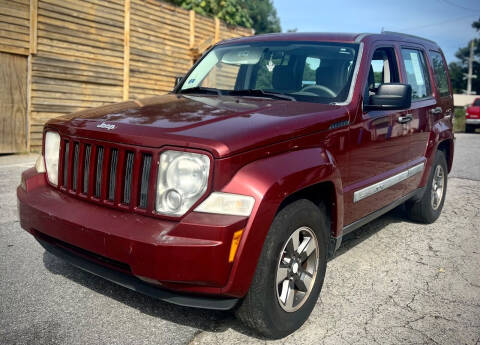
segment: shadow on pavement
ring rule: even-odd
[[[348,252],[352,248],[374,235],[390,224],[395,223],[410,222],[406,216],[405,205],[401,205],[396,208],[356,230],[348,234],[343,237],[341,246],[337,251],[335,255],[330,261]]]
[[[91,290],[136,309],[145,314],[171,322],[209,332],[223,332],[230,328],[240,333],[259,339],[266,340],[253,332],[236,319],[233,311],[219,311],[205,310],[178,306],[155,299],[135,292],[77,268],[59,259],[48,252],[44,252],[43,257],[44,265],[51,273],[62,276]],[[403,207],[400,206],[381,217],[344,237],[341,246],[332,260],[346,253],[358,244],[366,240],[390,224],[407,221],[404,215]]]

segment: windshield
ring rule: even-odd
[[[265,97],[310,102],[328,103],[345,101],[348,96],[359,45],[342,43],[278,42],[258,42],[249,44],[235,45],[220,45],[211,50],[190,73],[177,92],[184,93],[206,93],[258,97]]]

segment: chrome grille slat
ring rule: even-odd
[[[69,157],[69,141],[65,141],[64,154],[63,165],[64,163],[63,170],[63,186],[66,188],[68,188],[68,177]]]
[[[78,174],[79,154],[79,150],[80,146],[78,142],[77,142],[75,143],[74,144],[74,148],[73,167],[72,188],[75,192],[77,190],[77,186],[78,184],[77,180]]]
[[[92,148],[90,144],[87,144],[85,148],[85,154],[83,174],[83,193],[87,195],[89,188],[89,184],[90,164],[91,148]]]
[[[101,194],[102,178],[103,160],[104,154],[104,148],[100,145],[97,149],[97,164],[96,169],[95,190],[95,197],[100,198]]]
[[[127,152],[127,155],[125,167],[124,189],[123,198],[123,203],[128,204],[130,204],[131,199],[132,181],[133,175],[134,153],[132,152]]]
[[[143,157],[142,175],[141,178],[140,199],[139,206],[141,208],[145,208],[147,207],[148,199],[148,194],[149,180],[152,158],[152,156],[148,154],[144,154]]]
[[[112,201],[113,201],[115,197],[116,180],[116,176],[118,157],[118,149],[112,149],[111,156],[110,165],[109,186],[108,199]]]

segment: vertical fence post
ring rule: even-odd
[[[36,54],[37,52],[37,16],[38,0],[30,0],[30,14],[29,19],[30,23],[30,54]]]
[[[195,43],[195,12],[192,10],[189,11],[190,19],[190,41],[189,39],[190,48],[193,48]]]
[[[38,7],[38,0],[30,0],[29,17],[29,54],[27,58],[27,78],[26,105],[26,113],[25,130],[26,150],[30,152],[30,130],[32,111],[32,54],[37,54],[37,29]]]
[[[123,76],[123,100],[129,100],[129,85],[130,63],[130,9],[131,3],[130,5],[130,0],[125,0],[124,3],[124,59],[123,63],[124,67]]]
[[[214,43],[215,43],[219,42],[220,38],[220,21],[218,17],[215,17],[215,28]]]

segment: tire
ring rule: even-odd
[[[275,339],[282,338],[295,331],[307,320],[315,305],[322,287],[326,269],[328,236],[330,232],[330,225],[324,204],[318,206],[308,200],[302,199],[288,205],[279,212],[274,219],[265,240],[260,258],[249,290],[236,312],[237,317],[246,325],[267,338]],[[315,244],[317,249],[311,253],[305,261],[305,254],[300,258],[289,254],[298,252],[292,250],[294,243],[291,236],[297,238],[298,234],[299,251],[306,239],[308,243],[306,254]],[[312,274],[316,263],[316,273],[309,279],[301,270],[309,270]],[[277,283],[277,279],[284,276],[284,272],[286,278]],[[308,290],[300,293],[300,288]],[[292,300],[291,295],[297,298]],[[305,279],[302,284],[301,277]],[[299,265],[304,260],[303,264]]]
[[[417,201],[408,201],[406,204],[407,214],[410,219],[417,222],[428,224],[433,223],[440,215],[444,204],[447,188],[448,175],[445,154],[441,151],[437,151],[435,157],[424,193],[421,199]]]
[[[467,133],[471,133],[475,132],[475,128],[471,125],[466,124],[465,131]]]

